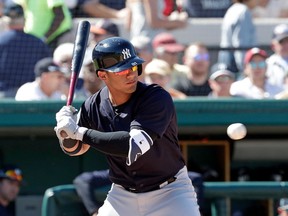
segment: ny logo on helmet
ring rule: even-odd
[[[123,58],[126,59],[130,58],[131,57],[130,50],[127,48],[122,50]]]

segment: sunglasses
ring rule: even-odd
[[[8,170],[5,172],[5,176],[8,178],[11,178],[9,179],[20,181],[18,182],[22,181],[23,178],[20,170],[19,169],[15,169],[13,170]]]
[[[233,80],[233,78],[229,76],[224,76],[226,75],[222,76],[224,75],[217,77],[215,80],[216,82],[221,83],[229,82],[229,81]]]
[[[127,75],[130,71],[134,72],[138,71],[138,66],[136,66],[138,65],[134,66],[131,68],[124,70],[123,70],[119,72],[116,72],[113,74],[121,76],[123,75]]]
[[[251,62],[249,63],[252,69],[256,69],[257,68],[262,69],[266,68],[266,62],[265,61],[262,61],[258,62]]]
[[[203,53],[205,54],[197,54],[194,56],[193,57],[194,60],[197,61],[208,61],[210,58],[208,53]]]

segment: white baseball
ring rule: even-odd
[[[229,125],[227,129],[227,134],[230,138],[234,140],[238,140],[242,139],[246,136],[247,132],[246,126],[241,123],[234,123],[230,125]]]

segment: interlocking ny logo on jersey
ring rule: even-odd
[[[127,48],[122,50],[123,58],[126,59],[130,58],[131,57],[130,50]]]

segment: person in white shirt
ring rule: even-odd
[[[231,85],[230,92],[232,96],[237,96],[250,99],[256,99],[273,98],[284,89],[276,85],[273,85],[267,81],[266,72],[267,67],[266,64],[267,54],[264,50],[257,48],[252,48],[246,52],[244,60],[244,72],[246,77],[242,79],[235,82]]]
[[[274,54],[270,56],[267,60],[267,75],[270,83],[283,87],[284,86],[285,88],[285,77],[287,77],[288,69],[288,25],[286,24],[279,24],[274,28],[272,41],[271,44],[272,49],[274,52]]]
[[[35,75],[35,79],[33,82],[29,82],[22,85],[18,90],[15,97],[15,100],[20,101],[42,100],[46,100],[51,99],[58,100],[63,99],[62,94],[60,90],[65,83],[66,79],[66,74],[68,71],[61,67],[52,60],[54,59],[49,57],[40,60],[36,63],[34,71]]]

